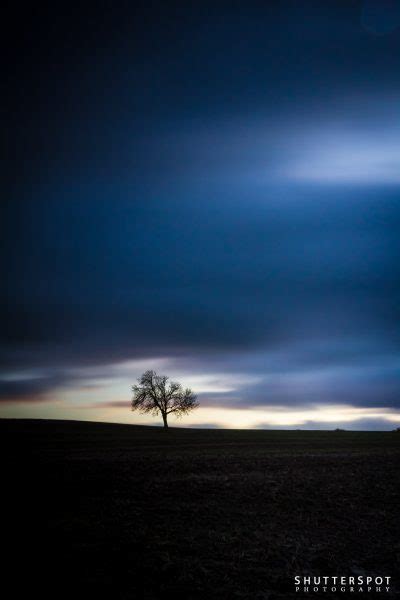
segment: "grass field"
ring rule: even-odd
[[[294,575],[390,575],[398,590],[400,567],[400,432],[263,431],[171,429],[83,422],[4,420],[0,422],[3,451],[3,487],[8,506],[5,513],[13,531],[7,542],[15,590],[53,597],[94,598],[153,600],[171,597],[184,600],[215,599],[273,600],[310,597],[343,598],[345,594],[294,594]],[[351,597],[373,598],[374,594],[355,594]],[[398,597],[392,591],[376,597]]]

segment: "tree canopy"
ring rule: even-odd
[[[164,375],[158,375],[154,370],[148,370],[141,375],[138,379],[138,383],[132,386],[133,397],[131,403],[132,410],[137,410],[143,413],[149,413],[156,414],[161,413],[163,420],[164,427],[168,429],[168,416],[171,414],[180,417],[188,413],[200,405],[196,402],[196,397],[190,388],[184,388],[180,383],[170,380],[168,376]]]

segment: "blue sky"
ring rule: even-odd
[[[0,416],[43,417],[154,423],[158,421],[129,412],[130,386],[145,368],[154,368],[184,382],[197,392],[202,407],[179,424],[192,426],[285,427],[391,429],[400,423],[399,321],[400,57],[400,9],[398,1],[323,1],[188,4],[184,2],[116,3],[110,11],[102,3],[94,14],[88,7],[44,6],[32,16],[29,29],[16,16],[10,23],[10,60],[2,75],[9,92],[6,158],[2,212],[4,252],[0,357]]]

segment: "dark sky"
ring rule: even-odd
[[[72,6],[61,2],[15,9],[5,26],[2,75],[5,104],[2,223],[2,257],[0,414],[4,416],[48,416],[135,421],[129,410],[129,386],[143,369],[154,366],[184,380],[198,392],[202,405],[195,424],[250,426],[322,426],[345,423],[348,427],[389,428],[400,421],[399,324],[400,204],[400,2],[393,0],[333,0],[261,2],[146,2],[102,2]]]

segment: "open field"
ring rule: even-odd
[[[3,481],[12,533],[7,542],[14,569],[14,589],[57,599],[64,592],[68,597],[153,600],[171,597],[184,600],[240,599],[265,600],[312,597],[343,598],[346,594],[294,594],[294,575],[391,575],[398,590],[400,567],[400,433],[386,432],[261,431],[172,429],[166,433],[160,428],[80,422],[4,420],[0,424],[3,453]],[[395,598],[394,592],[376,597]],[[352,595],[372,599],[373,594]]]

